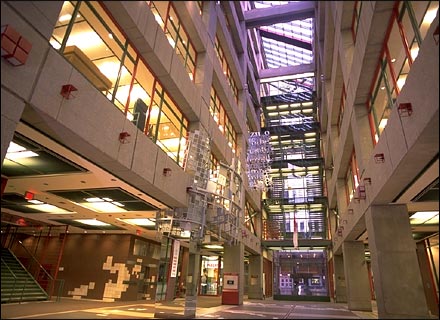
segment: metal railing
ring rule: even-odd
[[[61,294],[64,284],[64,279],[54,279],[40,263],[32,253],[25,247],[23,243],[19,239],[18,243],[24,248],[27,253],[36,263],[38,268],[33,276],[37,281],[38,283],[38,277],[34,275],[38,275],[41,269],[49,280],[50,286],[49,284],[49,289],[47,290],[43,288],[41,289],[45,290],[49,297],[49,299],[51,299],[55,288],[55,282],[59,282],[57,295],[56,298],[56,302],[60,301]],[[31,270],[30,266],[28,270]]]
[[[13,300],[12,299],[13,293],[15,292],[15,288],[17,283],[17,277],[14,272],[10,269],[8,265],[4,260],[2,257],[1,261],[2,263],[8,270],[13,277],[14,279],[14,283],[9,297],[9,301]],[[19,302],[21,302],[23,300],[24,290],[26,287],[29,279],[27,278],[26,277],[25,282],[21,291],[21,293],[19,297]]]

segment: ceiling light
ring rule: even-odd
[[[39,156],[37,153],[30,151],[23,147],[11,141],[8,148],[7,153],[5,157],[6,158],[13,161],[19,159],[20,159]]]
[[[44,204],[44,202],[34,199],[30,199],[30,200],[27,201],[34,204]]]
[[[60,16],[58,20],[60,22],[65,22],[70,20],[72,16],[70,14],[67,14]]]
[[[25,207],[37,210],[45,213],[54,214],[69,214],[74,213],[74,212],[63,209],[56,206],[44,203],[42,204],[36,204],[28,205],[24,205]]]
[[[102,202],[97,202],[87,203],[89,202],[79,203],[79,205],[80,205],[96,212],[101,212],[105,213],[110,212],[124,212],[128,211],[120,207],[119,206],[109,202],[101,201]]]
[[[223,249],[223,246],[222,245],[214,244],[210,244],[203,246],[208,249]]]
[[[415,224],[438,224],[439,220],[438,213],[438,211],[419,211],[410,216],[410,223],[414,225]]]
[[[83,224],[94,226],[110,226],[110,224],[94,219],[76,219],[73,221],[79,222]]]
[[[156,224],[155,222],[147,218],[139,218],[127,219],[117,218],[117,220],[133,225],[142,226],[155,226]]]

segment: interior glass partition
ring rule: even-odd
[[[310,249],[308,250],[283,250],[274,252],[274,300],[306,300],[329,301],[327,262],[326,251],[322,249]]]

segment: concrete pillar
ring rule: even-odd
[[[342,245],[344,267],[344,271],[347,287],[347,301],[349,310],[366,311],[372,311],[370,288],[367,265],[365,258],[365,254],[364,243],[361,241],[344,241]]]
[[[406,205],[379,205],[368,208],[365,215],[365,219],[371,256],[371,263],[373,272],[378,314],[378,318],[398,318],[402,319],[417,318],[429,318],[429,314],[416,252],[416,245],[413,239]]]
[[[340,303],[346,303],[347,301],[347,291],[344,270],[344,265],[343,256],[341,255],[334,255],[333,260],[334,265],[335,283],[335,302]]]
[[[244,285],[245,280],[244,277],[244,245],[241,243],[234,245],[229,245],[225,244],[224,250],[223,273],[239,273],[239,298],[238,305],[243,305]]]
[[[2,104],[1,113],[1,162],[3,163],[9,145],[12,140],[17,126],[20,120],[23,111],[25,107],[25,103],[10,92],[1,88],[1,106]]]
[[[263,257],[260,255],[253,255],[249,257],[249,276],[248,299],[263,299],[263,276],[262,278],[263,270]]]
[[[201,272],[200,268],[201,264],[200,248],[195,240],[190,240],[189,247],[189,256],[187,269],[186,288],[185,301],[184,316],[190,318],[196,318],[197,296],[198,294],[197,289],[199,286],[200,276]]]

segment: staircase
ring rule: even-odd
[[[6,303],[28,301],[37,301],[48,300],[48,295],[40,286],[19,261],[11,252],[10,249],[2,248],[1,257],[1,304]]]

